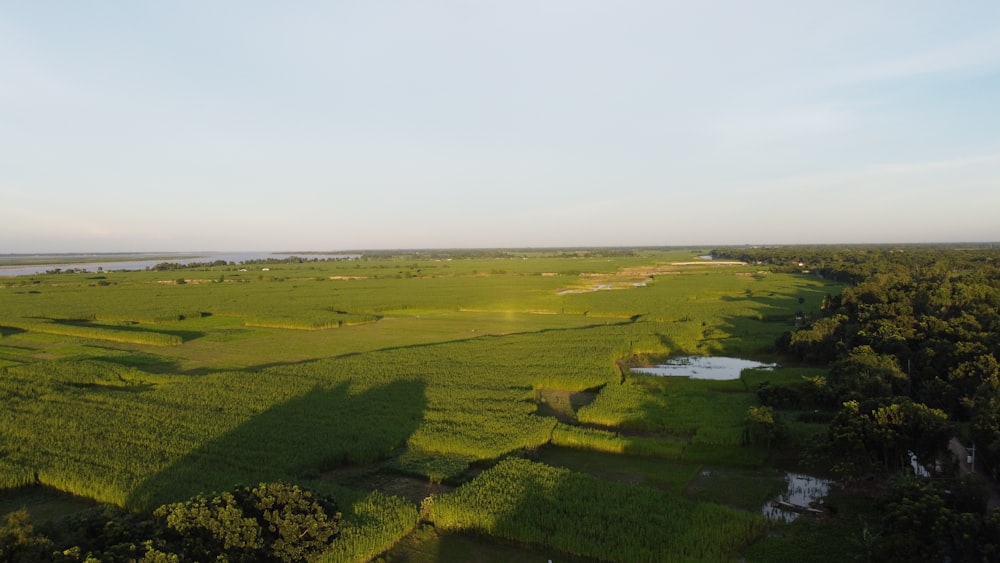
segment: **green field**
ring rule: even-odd
[[[770,272],[763,266],[695,263],[702,250],[687,250],[388,254],[351,260],[218,266],[168,271],[72,273],[0,278],[0,486],[7,491],[2,508],[39,506],[37,484],[82,498],[140,511],[238,485],[283,480],[335,495],[344,511],[345,529],[328,554],[328,560],[365,561],[381,554],[392,560],[485,559],[496,550],[614,561],[737,560],[772,527],[757,512],[775,485],[769,450],[743,446],[743,420],[760,379],[800,379],[809,370],[785,369],[722,383],[630,374],[627,366],[677,354],[769,357],[775,337],[793,327],[797,311],[817,311],[824,297],[840,288],[817,277]],[[622,524],[599,537],[582,526],[554,524],[587,511]],[[715,491],[698,478],[706,467],[726,469]],[[645,517],[624,516],[638,502]]]

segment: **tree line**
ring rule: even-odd
[[[839,295],[827,295],[819,312],[800,312],[801,326],[780,336],[775,347],[804,363],[829,366],[828,372],[785,387],[766,385],[757,390],[761,403],[779,408],[819,408],[833,411],[828,433],[813,445],[811,455],[822,457],[846,480],[876,478],[883,484],[881,534],[875,545],[882,560],[937,560],[970,561],[994,560],[1000,546],[1000,512],[986,511],[986,496],[991,485],[972,475],[959,477],[948,450],[952,436],[976,445],[977,461],[995,477],[1000,461],[1000,253],[988,245],[960,248],[939,246],[803,247],[716,249],[712,255],[768,265],[777,270],[835,279],[846,285]],[[927,466],[934,478],[927,480],[913,475],[924,473],[918,466]]]

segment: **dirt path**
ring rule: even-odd
[[[952,438],[949,443],[949,448],[958,459],[961,475],[965,475],[974,470],[968,462],[969,450],[956,438]],[[994,508],[1000,507],[1000,494],[997,490],[996,484],[986,472],[977,468],[975,470],[986,482],[990,492],[990,497],[987,504],[988,511]]]

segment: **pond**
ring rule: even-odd
[[[815,507],[821,505],[823,498],[827,495],[832,481],[803,474],[793,473],[786,473],[787,488],[784,492],[766,503],[761,510],[763,514],[767,519],[787,522],[792,522],[804,513],[814,511],[823,512]]]
[[[723,357],[687,356],[669,359],[664,363],[651,367],[633,368],[632,371],[659,376],[668,376],[689,377],[695,379],[722,380],[738,380],[743,369],[773,369],[775,365],[739,358]]]

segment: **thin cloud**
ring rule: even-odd
[[[982,168],[993,169],[992,178],[1000,173],[1000,153],[968,156],[922,162],[888,163],[860,168],[755,181],[727,190],[731,196],[754,194],[775,196],[829,191],[836,188],[865,194],[869,197],[878,196],[877,191],[873,192],[872,187],[904,187],[909,190],[954,188],[967,185],[974,186],[982,185],[982,176],[969,172],[980,172]],[[930,185],[931,181],[940,180],[939,175],[942,171],[948,173],[948,185]],[[845,194],[841,192],[838,197],[843,198]]]
[[[15,28],[0,20],[0,66],[3,78],[0,82],[0,100],[9,110],[23,106],[33,107],[45,104],[60,103],[75,103],[82,94],[80,86],[53,67],[49,59],[34,43]]]
[[[877,59],[852,66],[837,68],[819,73],[810,80],[810,87],[820,89],[902,79],[957,72],[994,73],[1000,71],[1000,31],[986,35],[967,39],[954,43],[942,45],[904,56]]]
[[[858,114],[859,105],[843,103],[824,103],[820,104],[807,104],[754,111],[745,110],[742,114],[718,119],[709,127],[722,142],[748,143],[757,144],[820,135],[824,135],[852,130],[860,125],[861,119]]]

